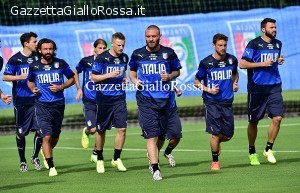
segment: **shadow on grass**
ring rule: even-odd
[[[9,185],[4,186],[0,186],[0,191],[10,190],[19,189],[23,189],[27,187],[32,187],[38,185],[40,186],[41,184],[46,185],[48,184],[49,185],[53,183],[63,182],[65,181],[45,181],[43,182],[26,183],[22,183]]]

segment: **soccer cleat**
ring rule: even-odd
[[[166,155],[165,153],[164,156],[167,160],[170,166],[175,167],[176,164],[175,159],[171,154]]]
[[[50,178],[52,176],[57,176],[58,174],[55,168],[56,167],[53,167],[49,169],[49,174]]]
[[[260,165],[259,159],[258,158],[258,154],[254,153],[255,154],[250,154],[249,157],[250,161],[250,165],[256,166],[254,165]]]
[[[97,163],[97,155],[92,154],[90,160],[91,163]]]
[[[27,172],[28,171],[28,167],[26,162],[21,162],[20,165],[20,172]]]
[[[102,160],[97,160],[96,165],[96,169],[98,173],[104,173],[105,171],[104,165],[104,161]]]
[[[47,162],[43,153],[43,150],[40,151],[40,152],[43,158],[43,163],[45,168],[48,169],[49,169],[48,163]]]
[[[160,170],[156,170],[153,174],[153,179],[154,181],[158,181],[162,180],[162,178]]]
[[[117,160],[113,160],[112,158],[111,164],[114,168],[115,167],[120,171],[125,172],[127,170],[125,166],[123,164],[121,159],[119,157]]]
[[[270,149],[267,151],[264,150],[263,154],[266,158],[268,161],[269,162],[273,164],[277,163],[276,162],[276,160],[274,156],[275,154],[275,152]]]
[[[37,157],[33,159],[32,157],[31,162],[33,164],[34,164],[36,170],[41,170],[42,166],[38,157]]]
[[[82,132],[82,136],[81,143],[83,148],[85,149],[89,147],[89,135],[87,135],[85,131],[86,131],[86,127],[85,127]]]
[[[211,170],[214,171],[220,170],[220,162],[219,161],[215,162],[213,161],[211,166]]]

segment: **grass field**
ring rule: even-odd
[[[128,128],[127,137],[122,155],[123,162],[129,171],[124,173],[118,172],[110,166],[110,160],[113,155],[113,142],[115,131],[108,131],[104,152],[106,170],[104,174],[97,174],[95,164],[88,162],[92,149],[85,150],[80,147],[81,131],[63,131],[58,145],[54,151],[54,160],[59,175],[55,177],[48,177],[48,170],[35,171],[33,165],[29,163],[29,171],[25,173],[19,173],[19,163],[14,135],[0,136],[0,192],[20,192],[24,193],[47,192],[107,192],[114,193],[149,192],[153,193],[158,192],[162,193],[169,192],[184,192],[188,193],[195,192],[202,192],[207,193],[211,192],[230,193],[236,192],[241,193],[249,192],[258,193],[262,192],[266,193],[299,192],[300,188],[300,145],[299,141],[300,131],[300,118],[289,118],[283,120],[281,130],[274,147],[278,163],[274,165],[268,164],[262,155],[262,151],[265,146],[269,120],[263,120],[260,124],[256,147],[260,156],[261,166],[250,166],[247,155],[247,144],[246,130],[247,122],[244,120],[236,121],[235,137],[230,141],[222,144],[222,152],[220,159],[222,170],[215,172],[210,171],[211,157],[209,145],[209,135],[204,133],[204,123],[183,123],[183,139],[173,153],[177,163],[176,167],[171,168],[161,154],[161,167],[163,180],[158,182],[153,181],[147,167],[148,161],[146,157],[145,142],[140,135],[140,128]],[[32,135],[27,138],[27,158],[29,162],[32,150]]]

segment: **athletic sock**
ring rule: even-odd
[[[96,150],[97,156],[97,160],[103,160],[104,159],[103,154],[103,150]]]
[[[97,155],[97,151],[95,150],[94,149],[92,154],[94,155]]]
[[[249,154],[252,155],[250,154],[255,154],[256,152],[255,146],[253,146],[249,145]]]
[[[115,162],[119,157],[120,159],[120,155],[122,151],[122,149],[115,149],[114,152],[114,158]]]
[[[273,143],[267,142],[267,144],[265,149],[266,153],[270,148],[272,151]]]
[[[25,150],[26,142],[25,137],[24,137],[20,139],[19,140],[16,136],[16,141],[19,155],[20,159],[20,162],[26,162],[25,154]]]
[[[54,157],[49,157],[51,158],[46,158],[47,163],[49,167],[49,169],[54,167],[53,158]]]
[[[212,151],[212,156],[213,162],[218,162],[219,161],[218,158],[218,152],[216,151]]]
[[[175,147],[174,147],[171,145],[169,143],[165,150],[164,154],[167,155],[171,154],[171,153]]]
[[[158,163],[154,164],[150,164],[152,165],[153,173],[155,173],[155,171],[159,170],[159,168]]]

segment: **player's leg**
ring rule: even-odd
[[[88,102],[87,101],[85,102],[84,103],[83,109],[85,121],[86,122],[86,126],[83,130],[82,133],[82,137],[81,141],[83,148],[88,148],[89,146],[90,140],[89,138],[90,134],[94,134],[96,131],[96,121],[97,105],[96,103]]]
[[[37,124],[37,120],[35,114],[35,105],[33,105],[27,110],[31,112],[30,114],[32,115],[31,122],[31,130],[35,132],[34,138],[33,143],[34,141],[33,147],[33,151],[31,159],[31,162],[34,166],[36,170],[41,170],[42,167],[38,155],[41,149],[42,143],[42,139],[40,131]]]
[[[111,162],[112,166],[116,167],[119,171],[125,171],[127,170],[122,161],[120,157],[121,157],[121,154],[125,140],[126,136],[127,120],[127,114],[126,101],[124,101],[120,104],[114,106],[113,112],[114,112],[112,124],[117,128],[117,132],[116,134],[114,144],[115,142],[114,156]]]
[[[160,118],[160,110],[147,107],[139,106],[138,109],[138,117],[140,126],[142,130],[143,136],[147,141],[147,150],[150,162],[152,167],[153,173],[153,180],[162,180],[161,174],[158,161],[158,149],[157,145],[158,137],[159,136],[161,132],[161,128],[159,120]]]
[[[267,159],[269,163],[276,163],[276,161],[273,150],[273,145],[278,134],[279,133],[281,121],[284,115],[283,99],[281,93],[274,93],[270,95],[268,99],[268,106],[267,108],[268,112],[268,116],[273,119],[272,120],[268,130],[268,140],[265,148],[263,154]]]
[[[27,136],[29,132],[30,127],[29,129],[30,122],[28,117],[29,115],[26,110],[25,106],[15,106],[14,109],[15,118],[16,126],[16,142],[19,156],[20,162],[20,172],[27,172],[28,170],[28,168],[26,158],[25,156],[26,142],[25,136]]]
[[[250,164],[253,165],[260,165],[259,158],[258,160],[258,155],[256,152],[255,143],[257,136],[257,127],[259,120],[263,118],[266,110],[267,100],[268,96],[264,94],[258,94],[248,93],[248,125],[247,132],[249,147],[249,156]]]

